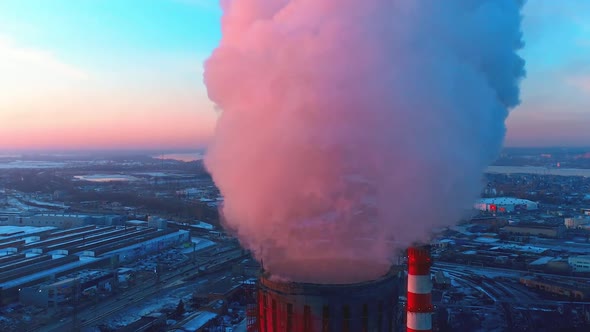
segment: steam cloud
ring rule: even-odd
[[[273,274],[298,281],[329,282],[355,282],[377,277],[385,272],[397,248],[403,248],[416,241],[427,240],[432,228],[455,223],[480,192],[482,170],[495,159],[502,145],[508,111],[519,103],[519,82],[524,73],[524,62],[515,52],[522,47],[521,24],[521,0],[221,0],[224,15],[222,21],[223,39],[206,64],[205,79],[210,98],[221,110],[215,139],[208,151],[206,164],[225,198],[223,209],[225,223]]]

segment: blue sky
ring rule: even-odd
[[[0,70],[9,75],[0,75],[0,88],[6,92],[0,96],[0,122],[10,129],[0,135],[0,149],[113,147],[128,148],[187,148],[203,145],[212,132],[216,116],[202,84],[202,63],[220,39],[219,22],[221,12],[213,2],[192,0],[3,0],[0,3]]]
[[[508,135],[507,144],[524,146],[539,145],[560,146],[558,145],[590,146],[590,132],[586,129],[590,123],[590,1],[579,0],[556,1],[552,0],[528,0],[524,12],[523,30],[526,44],[522,54],[527,63],[527,76],[522,85],[522,105],[513,111],[508,121]]]
[[[213,129],[216,116],[202,83],[202,63],[215,46],[220,37],[219,23],[221,12],[214,0],[0,0],[0,77],[0,122],[6,128],[0,136],[0,149],[21,148],[72,148],[116,146],[124,147],[189,148],[205,144]],[[529,0],[525,8],[524,30],[526,47],[521,53],[527,62],[527,79],[523,82],[522,105],[515,110],[508,121],[507,145],[590,145],[590,44],[590,0]],[[146,130],[153,134],[145,139]]]

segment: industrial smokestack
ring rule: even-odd
[[[262,274],[259,280],[258,305],[258,332],[358,332],[381,331],[397,331],[396,313],[398,308],[399,282],[400,270],[392,268],[388,273],[374,280],[350,284],[322,284],[294,282],[283,280],[277,280],[269,273]]]
[[[419,332],[432,331],[432,315],[433,309],[431,297],[432,285],[430,270],[432,264],[430,250],[430,246],[413,246],[408,249],[408,271],[407,294],[407,332]]]
[[[508,111],[519,103],[519,82],[524,73],[524,62],[516,53],[522,46],[520,0],[222,0],[222,36],[219,46],[206,62],[204,77],[210,98],[220,110],[215,139],[208,149],[205,162],[224,198],[223,213],[226,228],[234,233],[274,275],[290,280],[317,283],[355,283],[377,278],[386,273],[394,252],[406,248],[416,241],[427,242],[433,228],[454,224],[480,194],[482,171],[497,157],[502,145]],[[370,262],[371,268],[360,268],[350,262]]]

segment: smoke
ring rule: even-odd
[[[210,98],[221,110],[215,139],[208,151],[206,164],[225,198],[223,209],[226,227],[238,235],[243,245],[252,250],[268,270],[284,278],[318,282],[353,282],[373,278],[385,273],[397,248],[403,248],[414,242],[427,240],[433,227],[454,224],[480,192],[482,171],[498,154],[503,141],[508,110],[519,103],[519,81],[524,74],[524,62],[515,52],[523,46],[520,26],[522,1],[514,0],[223,0],[222,41],[205,65],[205,80]],[[361,268],[352,262],[366,262]]]

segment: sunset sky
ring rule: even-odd
[[[0,150],[41,149],[187,149],[203,147],[213,132],[216,116],[213,106],[208,100],[202,80],[202,63],[215,46],[220,37],[219,26],[220,11],[215,0],[0,0]],[[590,0],[529,0],[525,8],[524,30],[526,47],[522,54],[527,62],[528,78],[523,82],[522,105],[514,110],[508,121],[507,146],[590,146]]]

